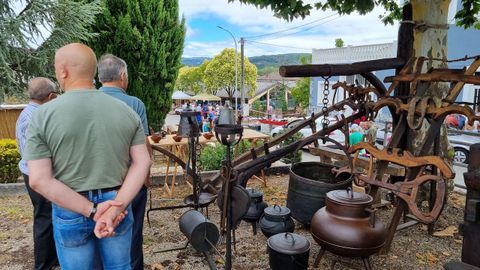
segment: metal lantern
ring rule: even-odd
[[[235,124],[235,118],[233,109],[227,108],[221,108],[220,111],[218,122],[218,124]]]
[[[215,135],[218,141],[224,145],[228,146],[232,146],[238,143],[241,139],[243,132],[243,128],[241,125],[227,124],[220,124],[215,126]],[[239,135],[239,138],[237,138],[237,135]],[[228,152],[227,154],[227,159],[228,157]]]
[[[178,135],[184,137],[191,138],[199,136],[200,132],[200,129],[197,122],[196,117],[196,116],[200,114],[200,112],[190,111],[184,111],[179,115],[181,116],[179,124],[178,133]]]

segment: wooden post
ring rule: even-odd
[[[268,113],[270,105],[270,90],[267,90],[267,97],[266,106],[267,118],[270,118],[270,115]]]
[[[412,8],[411,4],[408,4],[403,7],[403,19],[400,26],[398,34],[397,57],[405,60],[406,61],[413,56],[413,36],[414,24],[409,23],[412,19]],[[387,237],[385,245],[380,252],[382,254],[388,253],[396,231],[397,227],[400,222],[402,215],[408,208],[404,201],[400,199],[389,225]],[[403,83],[402,81],[394,93],[395,96],[405,96],[409,94],[410,86],[409,82]],[[408,129],[404,133],[400,141],[396,147],[405,149],[408,135]],[[397,127],[400,116],[392,114],[393,121],[393,125]],[[401,67],[396,69],[396,74],[400,73]],[[406,121],[402,124],[406,125]]]
[[[475,266],[480,267],[480,256],[478,256],[478,251],[480,248],[480,215],[479,211],[480,207],[480,180],[479,176],[480,166],[480,144],[473,144],[470,148],[471,159],[468,168],[468,172],[464,174],[465,183],[467,187],[466,204],[465,209],[464,222],[461,226],[463,234],[462,257],[462,262],[464,262]]]

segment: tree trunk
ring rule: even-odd
[[[411,2],[413,9],[413,20],[416,25],[414,32],[414,56],[418,57],[423,56],[429,58],[434,58],[447,59],[448,55],[447,41],[448,25],[448,8],[451,0],[412,0]],[[417,154],[419,151],[429,125],[425,120],[422,127],[419,131],[413,131],[409,132],[409,136],[407,149]],[[426,92],[424,96],[430,96],[434,98],[435,102],[439,105],[441,101],[447,94],[449,87],[449,83],[432,83]],[[449,145],[445,126],[443,126],[441,131],[440,148],[440,155],[446,159]],[[431,68],[446,68],[448,64],[441,61],[428,60],[424,66],[424,72]]]

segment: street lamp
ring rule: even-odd
[[[238,71],[237,62],[237,41],[232,33],[228,30],[222,27],[217,25],[217,27],[225,31],[230,34],[234,41],[235,45],[235,55],[234,59],[235,63],[235,84],[234,88],[235,102],[235,115],[237,118],[237,113],[238,103],[236,94],[237,92],[237,75]]]

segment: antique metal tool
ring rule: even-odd
[[[405,201],[413,215],[423,222],[428,223],[434,222],[440,214],[444,205],[446,193],[446,185],[445,178],[453,178],[455,175],[451,167],[444,160],[437,156],[429,156],[415,157],[409,152],[397,148],[380,150],[370,144],[362,142],[353,146],[349,150],[350,153],[358,153],[360,149],[365,149],[370,155],[371,160],[376,159],[383,162],[391,162],[409,169],[420,168],[419,174],[413,179],[409,181],[393,183],[387,182],[387,178],[383,177],[379,181],[377,176],[369,171],[369,175],[363,175],[357,172],[352,173],[356,184],[361,186],[367,184],[388,189]],[[427,212],[423,212],[418,208],[416,199],[419,191],[419,187],[427,183],[431,183],[435,183],[436,194],[432,209]],[[435,166],[442,173],[443,177],[429,174],[424,174],[427,166]],[[340,169],[337,173],[341,172]]]

